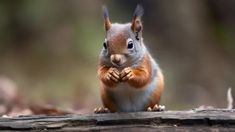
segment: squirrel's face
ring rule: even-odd
[[[139,6],[138,5],[134,14],[134,18],[133,18],[131,23],[123,24],[114,23],[114,24],[111,23],[108,17],[108,13],[106,8],[104,8],[104,12],[106,35],[103,45],[103,48],[101,54],[102,58],[107,62],[109,62],[112,66],[117,67],[124,67],[133,65],[133,64],[143,56],[145,49],[142,38],[142,24],[140,18],[143,13],[143,9]]]
[[[113,66],[118,67],[124,67],[132,65],[137,58],[138,60],[139,55],[141,52],[143,48],[141,44],[141,42],[142,38],[136,39],[134,32],[131,29],[131,24],[129,23],[127,24],[112,24],[111,28],[107,31],[106,32],[106,36],[103,45],[102,53],[103,57],[104,57],[110,61]]]

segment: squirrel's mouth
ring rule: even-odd
[[[118,67],[119,67],[119,68],[124,66],[124,64],[115,63],[111,61],[111,64],[112,62],[113,66]]]
[[[112,61],[111,60],[111,64],[115,67],[118,68],[122,68],[127,66],[127,62],[125,61],[117,63],[116,63]]]

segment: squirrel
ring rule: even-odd
[[[107,7],[103,6],[104,25],[106,33],[105,39],[103,45],[99,58],[98,71],[98,77],[100,81],[100,88],[102,101],[104,107],[97,108],[93,111],[96,113],[115,112],[125,112],[152,111],[160,111],[166,108],[160,105],[159,104],[162,93],[164,89],[164,78],[162,72],[157,63],[150,54],[143,41],[142,33],[143,27],[141,20],[144,12],[142,5],[137,5],[132,19],[130,23],[123,24],[115,23],[111,23],[109,16]]]

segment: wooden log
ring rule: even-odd
[[[0,130],[7,130],[28,131],[26,130],[35,131],[42,130],[65,131],[103,131],[235,131],[235,109],[230,110],[222,109],[215,109],[211,110],[201,110],[179,111],[148,112],[124,113],[91,114],[71,114],[56,116],[42,115],[22,116],[10,118],[0,118]]]

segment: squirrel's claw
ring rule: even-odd
[[[164,105],[160,105],[156,104],[153,108],[149,107],[148,106],[147,111],[152,112],[157,112],[164,111],[165,110],[165,106]]]
[[[118,82],[119,80],[120,79],[118,70],[115,68],[110,68],[107,75],[107,79],[109,80],[113,80],[114,82]]]
[[[94,111],[94,113],[98,114],[101,113],[110,113],[109,109],[108,108],[100,107],[99,108],[95,108]]]
[[[129,67],[128,67],[124,69],[123,70],[120,75],[122,81],[126,81],[133,77],[133,73],[131,68]]]
[[[133,76],[133,74],[131,72],[126,75],[126,76],[122,78],[122,81],[126,81],[132,78]]]
[[[121,73],[120,76],[122,78],[129,74],[131,71],[130,67],[126,67],[128,68],[124,68]]]

